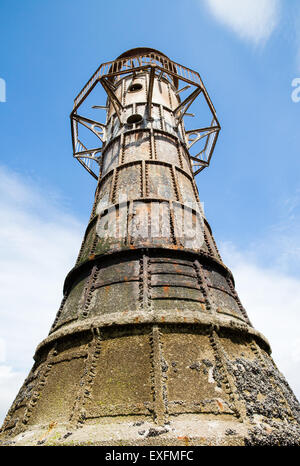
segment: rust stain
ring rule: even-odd
[[[161,318],[162,323],[163,322],[165,322],[165,317],[163,315]]]
[[[174,264],[174,268],[177,273],[182,273],[183,272],[181,268],[180,268],[178,264]]]
[[[221,411],[225,410],[224,409],[223,404],[218,400],[216,400],[220,410]]]
[[[165,286],[163,286],[163,290],[165,295],[168,295],[169,293],[169,286],[167,285]]]
[[[95,258],[95,254],[91,254],[89,257],[89,260],[93,260]]]
[[[57,424],[58,423],[54,421],[50,423],[48,427],[48,430],[40,437],[39,441],[40,441],[44,440],[51,431]]]
[[[135,317],[134,320],[135,322],[139,322],[139,317]]]
[[[185,446],[188,446],[189,444],[189,437],[185,436],[178,436],[178,438],[177,436],[178,440],[183,440],[185,444]]]

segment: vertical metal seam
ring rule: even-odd
[[[117,187],[118,175],[118,171],[119,167],[115,167],[117,168],[114,168],[112,182],[110,196],[110,202],[113,203],[115,202],[115,196]]]
[[[151,352],[150,354],[152,370],[151,369],[152,387],[153,398],[154,408],[154,421],[159,425],[164,425],[166,421],[167,411],[167,406],[166,387],[164,383],[162,363],[162,358],[161,337],[159,328],[157,325],[153,325],[150,336],[150,340]]]
[[[126,102],[125,100],[126,96],[125,87],[125,81],[123,78],[121,81],[121,92],[122,96],[121,98],[123,106],[125,106]]]
[[[148,89],[148,78],[149,74],[147,73],[146,73],[144,81],[145,81],[144,93],[145,101],[147,101]]]
[[[173,182],[176,199],[178,201],[182,203],[183,203],[183,201],[181,193],[179,187],[177,176],[175,170],[174,165],[172,165],[171,168],[171,177]]]
[[[96,187],[95,197],[91,213],[89,220],[89,224],[93,218],[94,218],[96,209],[97,207],[98,199],[100,191],[100,183],[98,180],[97,189]]]
[[[139,297],[140,307],[142,311],[148,311],[150,306],[149,305],[149,297],[148,276],[148,264],[149,258],[144,254],[143,253],[139,260]]]
[[[211,234],[211,238],[213,243],[219,259],[220,259],[221,263],[222,261],[222,259],[219,251],[214,238],[213,234]]]
[[[121,133],[120,138],[120,147],[119,158],[118,162],[119,164],[123,164],[124,163],[125,151],[125,134],[123,133]]]
[[[169,218],[170,224],[170,231],[172,239],[172,242],[176,245],[180,244],[179,243],[178,236],[177,234],[175,225],[176,225],[174,212],[173,207],[173,203],[171,199],[169,202],[169,210],[170,214]]]
[[[143,255],[143,303],[144,309],[148,309],[150,307],[149,304],[149,269],[149,258],[145,255]]]
[[[87,366],[85,370],[86,370],[86,375],[83,375],[83,382],[82,387],[77,396],[74,403],[72,412],[70,417],[70,421],[74,418],[74,423],[76,427],[81,427],[84,423],[86,419],[86,411],[85,406],[87,401],[90,396],[92,387],[94,383],[94,380],[97,374],[97,362],[99,358],[101,352],[102,340],[103,340],[102,335],[99,329],[92,329],[93,337],[94,337],[93,344],[89,352],[88,357],[86,362]]]
[[[248,324],[252,327],[252,324],[248,316],[246,311],[241,302],[233,284],[228,274],[226,277],[226,281],[237,304],[241,313]]]
[[[198,282],[201,290],[204,296],[207,311],[208,310],[211,314],[212,312],[212,308],[210,300],[210,292],[208,287],[207,284],[203,269],[201,265],[197,259],[193,264],[196,271]]]
[[[140,165],[141,169],[141,198],[146,197],[146,165],[145,160],[142,160]]]
[[[23,387],[27,385],[26,383],[28,379],[34,372],[34,365],[29,374],[25,380],[13,402],[5,417],[1,428],[0,429],[0,433],[7,431],[5,430],[9,430],[12,432],[16,432],[17,428],[17,423],[19,426],[20,422],[19,423],[20,419],[18,417],[15,421],[13,426],[11,428],[10,423],[15,413],[19,408],[19,403],[17,403],[19,396],[19,395],[22,391]]]
[[[144,267],[143,254],[139,259],[139,293],[138,297],[139,301],[139,306],[142,311],[143,311],[144,305]]]
[[[178,157],[179,163],[181,169],[184,169],[183,164],[183,162],[181,150],[181,144],[179,138],[177,137],[176,141],[176,145]]]
[[[133,238],[132,234],[133,224],[133,200],[130,200],[129,203],[128,211],[127,230],[127,239],[128,245],[134,244],[133,243]]]
[[[192,175],[191,184],[192,182],[192,186],[196,200],[200,205],[200,199],[198,189],[196,184],[195,181],[194,177]]]
[[[53,331],[56,326],[57,323],[59,319],[65,304],[68,296],[68,293],[66,293],[63,297],[61,303],[61,304],[59,308],[54,321],[50,329],[49,334]]]
[[[148,304],[151,311],[152,303],[152,286],[151,282],[152,274],[151,265],[151,261],[150,257],[148,257],[147,264],[147,282],[148,300]]]
[[[153,126],[150,131],[150,159],[157,160],[156,141],[154,137],[154,133]]]
[[[160,122],[160,126],[161,130],[165,131],[165,123],[163,117],[163,108],[161,104],[160,103],[159,108]]]
[[[145,161],[145,197],[148,197],[149,195],[149,165],[147,161]]]
[[[83,296],[82,312],[81,313],[82,317],[86,318],[88,316],[90,303],[91,303],[92,294],[94,290],[94,286],[95,282],[97,279],[100,269],[99,265],[94,265],[91,272],[90,276],[88,278],[84,289]]]
[[[173,110],[171,95],[170,88],[170,83],[168,82],[167,84],[168,94],[170,106],[170,109]]]
[[[98,242],[99,238],[97,232],[97,224],[95,224],[94,235],[93,241],[91,245],[89,256],[90,259],[93,259],[94,257],[95,252]]]
[[[239,401],[239,400],[235,392],[235,384],[233,378],[229,372],[227,368],[226,357],[224,349],[219,340],[219,337],[216,331],[213,328],[209,337],[210,342],[215,354],[216,364],[219,364],[219,369],[222,374],[222,380],[225,386],[226,390],[225,390],[234,406],[235,413],[241,422],[246,418],[246,409],[243,403]]]
[[[54,364],[54,360],[57,353],[56,348],[56,342],[49,352],[47,359],[44,364],[41,371],[41,375],[39,376],[39,380],[36,387],[33,391],[32,395],[27,405],[22,421],[23,424],[27,424],[30,418],[40,396],[46,383],[47,379],[52,368]]]
[[[203,231],[204,236],[204,240],[208,250],[208,255],[210,256],[214,256],[211,246],[208,239],[205,227],[205,225]]]

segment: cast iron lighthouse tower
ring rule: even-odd
[[[265,337],[253,328],[235,290],[232,274],[222,262],[209,226],[203,214],[194,177],[209,164],[220,128],[213,105],[198,73],[172,61],[162,53],[152,49],[139,48],[128,51],[114,61],[101,65],[75,100],[71,120],[74,156],[97,181],[95,201],[76,264],[66,277],[63,300],[48,337],[37,347],[34,365],[6,417],[1,434],[1,442],[17,444],[174,445],[205,445],[294,444],[299,442],[299,405],[287,383],[272,361],[269,344]],[[107,93],[107,102],[92,101],[94,115],[106,114],[106,119],[92,117],[84,111],[86,104],[99,87]],[[195,129],[187,129],[186,118],[193,103],[201,120]]]

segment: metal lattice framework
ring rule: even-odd
[[[81,106],[88,96],[98,84],[102,85],[119,119],[120,127],[124,125],[122,114],[124,108],[116,94],[116,80],[129,75],[135,76],[139,72],[150,72],[150,83],[147,96],[148,120],[151,120],[152,95],[154,78],[168,80],[177,90],[180,83],[184,84],[183,88],[177,91],[177,94],[188,89],[190,93],[173,111],[177,124],[177,130],[185,115],[192,115],[187,113],[188,109],[198,96],[202,93],[211,115],[211,125],[191,130],[185,131],[185,143],[188,150],[197,143],[202,142],[201,150],[190,156],[194,177],[209,165],[219,133],[220,127],[213,104],[204,85],[199,73],[172,61],[162,54],[153,52],[127,57],[122,57],[116,60],[101,64],[93,75],[74,100],[74,106],[70,116],[72,133],[73,155],[94,178],[98,179],[101,153],[106,143],[106,124],[87,118],[79,113]],[[79,136],[79,125],[86,127],[97,136],[100,142],[98,147],[87,147]],[[106,106],[97,106],[99,107],[106,108]]]

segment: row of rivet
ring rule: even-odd
[[[235,393],[235,385],[231,375],[229,373],[226,366],[226,356],[223,348],[220,342],[216,331],[213,329],[209,337],[210,343],[215,353],[215,357],[216,365],[221,373],[222,381],[225,387],[225,391],[228,395],[230,400],[233,405],[232,407],[237,417],[240,419],[241,423],[246,416],[245,408],[238,399]]]

